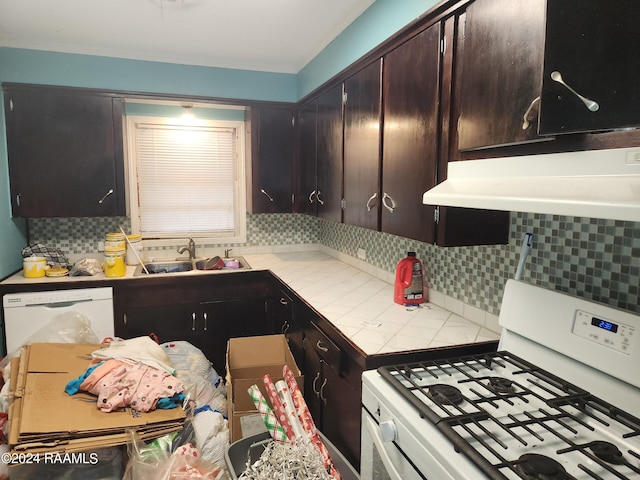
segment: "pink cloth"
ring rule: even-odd
[[[129,406],[136,411],[147,412],[153,410],[159,398],[170,397],[185,390],[183,384],[175,377],[163,370],[139,363],[133,365],[117,360],[108,360],[103,364],[97,367],[80,385],[80,390],[86,391],[98,396],[97,404],[99,409],[104,412],[109,412],[119,408]]]

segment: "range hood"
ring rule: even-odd
[[[640,222],[640,147],[632,148],[599,150],[462,161],[448,163],[448,179],[423,194],[423,204],[495,210],[527,212],[621,220]]]

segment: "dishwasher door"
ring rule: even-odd
[[[113,292],[111,287],[76,289],[6,294],[3,298],[4,322],[4,328],[6,344],[6,353],[10,354],[17,349],[23,346],[33,334],[46,325],[56,316],[71,312],[80,314],[90,320],[92,329],[100,341],[105,338],[114,336]]]

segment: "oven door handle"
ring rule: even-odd
[[[365,426],[369,431],[375,447],[377,449],[386,471],[391,480],[403,480],[403,478],[394,466],[392,461],[389,457],[382,438],[378,424],[367,414],[365,417]]]

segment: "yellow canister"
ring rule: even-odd
[[[105,247],[104,257],[105,255],[105,261],[103,265],[105,276],[110,277],[121,277],[126,275],[126,268],[125,259],[126,251],[124,248],[110,247]]]
[[[107,248],[122,249],[126,249],[125,236],[123,233],[117,232],[111,233],[105,233],[105,252]]]
[[[32,255],[32,256],[23,258],[23,273],[24,277],[29,278],[35,278],[44,277],[47,269],[49,269],[46,258],[38,256]]]

